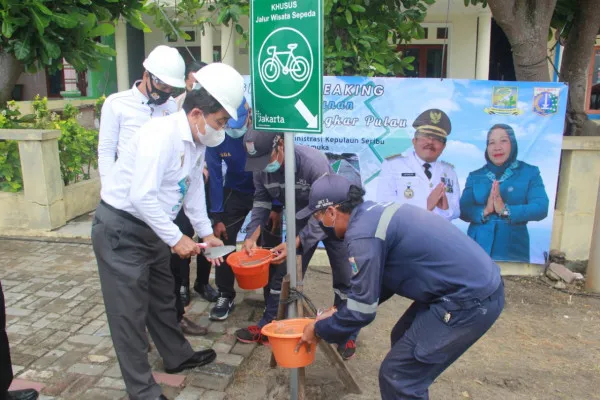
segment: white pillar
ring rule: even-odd
[[[205,24],[204,28],[204,32],[201,36],[201,61],[207,63],[213,62],[213,28],[210,24]]]
[[[477,49],[476,70],[476,74],[475,78],[481,80],[489,80],[489,65],[491,37],[491,23],[492,17],[491,13],[483,13],[478,16],[478,30]]]
[[[235,39],[234,41],[235,32],[232,25],[232,21],[230,21],[230,26],[221,25],[221,52],[222,62],[231,66],[235,67],[234,63],[235,57]]]
[[[123,91],[130,88],[128,62],[128,52],[126,28],[126,22],[122,20],[119,20],[116,26],[115,37],[115,50],[117,54],[116,59],[117,83],[118,91]]]

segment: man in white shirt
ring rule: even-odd
[[[448,220],[460,217],[460,190],[457,176],[453,165],[444,161],[438,160],[446,145],[447,137],[451,131],[451,123],[447,114],[438,109],[429,109],[420,114],[412,125],[416,129],[413,141],[414,151],[406,156],[398,155],[387,158],[381,165],[376,200],[380,202],[396,202],[401,204],[408,203],[433,212]]]
[[[222,246],[223,242],[215,237],[207,214],[202,171],[206,146],[216,146],[224,140],[224,128],[230,116],[237,119],[237,107],[243,96],[243,77],[231,67],[218,62],[204,68],[195,75],[202,88],[189,92],[181,112],[148,122],[140,129],[121,153],[115,165],[105,179],[101,192],[101,202],[96,211],[92,227],[92,242],[97,261],[109,328],[128,394],[131,399],[165,399],[158,384],[154,381],[147,354],[148,340],[145,332],[147,328],[162,358],[166,373],[175,373],[212,362],[217,356],[212,349],[194,352],[177,323],[175,306],[174,281],[169,266],[171,250],[183,258],[199,254],[202,248],[191,238],[183,234],[173,222],[182,206],[194,229],[208,247]]]
[[[151,52],[143,63],[145,69],[142,80],[135,82],[131,89],[110,95],[105,101],[102,108],[99,134],[98,155],[99,172],[102,184],[121,153],[126,147],[128,142],[141,126],[152,118],[160,117],[172,114],[178,111],[176,101],[170,96],[174,88],[185,88],[185,64],[183,59],[176,49],[168,46],[160,45]]]

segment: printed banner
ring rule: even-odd
[[[510,82],[437,79],[344,77],[323,77],[324,104],[323,135],[296,134],[295,144],[311,146],[325,152],[335,171],[363,184],[369,200],[409,203],[429,209],[452,222],[476,241],[496,260],[543,264],[549,251],[567,97],[567,86],[559,83]],[[250,80],[246,75],[246,99],[251,102]],[[245,234],[245,225],[238,238],[241,242]]]

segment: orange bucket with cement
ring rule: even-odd
[[[307,346],[303,345],[296,354],[295,349],[303,333],[304,327],[315,320],[313,319],[303,318],[301,319],[290,319],[271,322],[263,327],[261,331],[262,334],[269,337],[269,342],[276,361],[279,366],[287,368],[297,368],[304,367],[311,364],[315,360],[316,345],[310,345],[310,352],[307,352]]]
[[[232,269],[235,275],[240,288],[251,290],[263,288],[268,284],[269,278],[269,269],[270,263],[274,255],[269,249],[255,249],[253,256],[249,256],[245,250],[235,252],[229,255],[226,260],[228,264]]]

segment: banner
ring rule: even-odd
[[[295,144],[312,146],[327,155],[334,171],[364,185],[367,200],[409,203],[425,208],[433,206],[432,211],[449,220],[470,236],[498,261],[528,262],[542,264],[549,250],[567,98],[567,86],[561,83],[510,82],[438,79],[343,77],[323,77],[324,104],[323,117],[324,132],[320,135],[296,134]],[[251,101],[250,80],[246,75],[246,100]],[[245,224],[237,240],[244,240]]]

